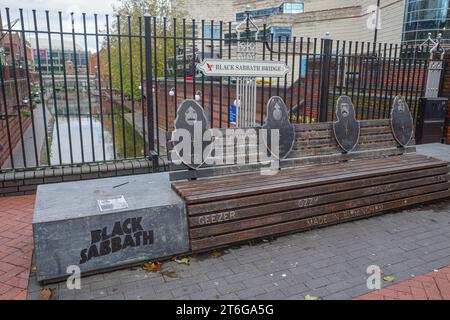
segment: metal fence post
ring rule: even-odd
[[[322,38],[322,51],[323,53],[321,67],[321,72],[320,95],[319,102],[320,106],[319,113],[319,122],[327,122],[328,114],[329,85],[330,71],[330,67],[332,51],[332,41],[329,36],[329,34],[327,31],[326,38]]]
[[[147,117],[147,121],[148,153],[148,157],[150,157],[152,162],[152,171],[157,173],[158,169],[158,155],[155,150],[154,139],[155,135],[154,116],[154,100],[153,93],[152,60],[151,32],[151,17],[149,14],[145,14],[144,19],[144,26],[145,48],[145,63],[146,85],[146,97]]]

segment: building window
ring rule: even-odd
[[[280,27],[276,26],[274,27],[270,27],[269,30],[270,34],[272,35],[274,40],[276,41],[281,39],[282,40],[290,40],[292,36],[292,28],[290,27]]]
[[[283,3],[282,8],[282,13],[291,14],[303,13],[304,11],[304,4],[302,3]]]
[[[256,19],[270,16],[274,14],[289,14],[304,13],[304,4],[295,2],[286,2],[281,5],[276,7],[262,9],[254,10],[250,11],[251,17]],[[245,12],[240,12],[236,14],[236,21],[240,21],[244,20],[246,16]]]
[[[226,44],[229,44],[229,42],[233,43],[233,44],[238,42],[238,36],[236,32],[230,33],[232,34],[226,33],[224,35],[224,39]],[[263,32],[259,31],[251,31],[249,36],[249,40],[251,41],[255,41],[260,40],[263,35]],[[239,40],[242,41],[246,39],[246,35],[245,32],[241,32],[239,35]]]
[[[220,25],[212,25],[214,26],[209,25],[205,25],[204,28],[204,38],[207,39],[220,39],[221,37],[220,29]]]

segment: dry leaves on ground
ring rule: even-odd
[[[211,256],[216,257],[214,258],[220,257],[224,255],[224,252],[219,250],[214,250],[211,252]]]
[[[395,280],[395,277],[391,276],[384,276],[383,279],[384,281],[391,282]]]
[[[144,263],[143,268],[144,270],[153,272],[157,272],[161,270],[162,264],[159,262],[150,262],[145,264]]]
[[[181,259],[175,258],[174,257],[174,261],[178,263],[178,264],[182,264],[189,265],[190,263],[190,259],[189,257],[185,257],[183,258],[179,258]]]
[[[40,299],[43,300],[50,300],[52,295],[52,293],[51,289],[47,288],[43,289],[42,289],[40,293]]]

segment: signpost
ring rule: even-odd
[[[238,41],[237,48],[237,53],[238,59],[223,60],[219,59],[204,59],[201,63],[197,64],[197,69],[205,76],[236,77],[236,101],[233,106],[230,106],[230,124],[236,124],[236,127],[241,128],[256,127],[256,100],[257,96],[256,77],[262,77],[271,78],[284,77],[291,69],[282,61],[261,61],[256,60],[256,41],[250,38],[250,24],[256,29],[256,35],[259,30],[250,17],[250,11],[246,10],[246,19],[237,26],[236,29],[239,40],[241,31],[240,28],[245,22],[245,29],[243,30],[246,36],[244,41]]]
[[[208,59],[204,59],[201,63],[197,65],[197,69],[202,72],[206,76],[221,76],[228,77],[226,76],[243,77],[283,77],[288,73],[290,69],[284,62],[278,61],[256,61],[234,60]]]

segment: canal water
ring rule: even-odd
[[[111,114],[108,101],[103,103],[104,110],[102,118],[99,113],[100,107],[98,97],[91,96],[91,109],[89,105],[89,100],[86,93],[80,93],[80,104],[79,108],[75,93],[69,93],[68,107],[63,93],[57,93],[56,97],[57,111],[58,116],[56,118],[53,97],[48,101],[47,107],[53,116],[52,118],[49,136],[50,164],[54,165],[86,162],[103,161],[128,158],[142,157],[144,144],[142,136],[125,120],[123,122],[120,106],[114,107],[114,118]],[[125,129],[125,142],[122,134]],[[131,112],[127,109],[124,113]],[[92,112],[92,116],[90,116],[90,108]],[[43,160],[47,157],[45,153]]]

